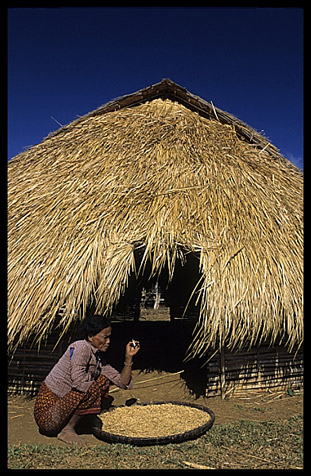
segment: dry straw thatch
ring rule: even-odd
[[[11,349],[33,335],[39,343],[57,321],[61,332],[65,332],[73,322],[82,318],[91,302],[98,313],[109,313],[126,288],[129,274],[142,272],[146,263],[151,262],[154,276],[167,266],[172,277],[176,260],[191,252],[198,256],[201,274],[195,292],[200,298],[200,314],[193,339],[192,354],[203,354],[208,347],[225,344],[232,348],[238,348],[247,343],[251,345],[268,338],[272,343],[280,339],[291,349],[303,342],[302,308],[303,273],[302,269],[303,233],[302,173],[278,153],[277,149],[255,131],[240,121],[187,91],[169,80],[157,84],[112,102],[58,130],[40,143],[15,157],[8,164],[9,223],[8,248],[9,345]],[[144,252],[140,269],[135,269],[134,251],[138,247]]]

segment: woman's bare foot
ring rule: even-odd
[[[76,414],[73,414],[70,419],[66,425],[58,435],[58,439],[66,443],[67,444],[71,444],[84,445],[83,439],[79,437],[75,430],[75,427],[80,420],[84,417]]]
[[[65,428],[58,434],[57,438],[67,444],[71,444],[84,445],[84,443],[81,437],[76,433],[74,429],[65,429]]]

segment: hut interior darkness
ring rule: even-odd
[[[187,348],[187,357],[208,359],[211,391],[218,391],[242,375],[241,380],[258,384],[287,377],[293,382],[301,381],[303,329],[302,307],[303,285],[303,175],[269,141],[243,122],[167,79],[160,82],[137,92],[117,99],[62,127],[41,142],[13,158],[8,165],[8,348],[11,355],[11,373],[17,378],[22,366],[26,370],[30,342],[52,353],[48,366],[60,355],[52,348],[91,311],[111,316],[124,315],[129,319],[138,320],[143,295],[153,287],[169,307],[171,318],[192,317],[191,339]]]
[[[119,316],[126,319],[131,318],[135,321],[139,320],[142,308],[150,308],[157,309],[165,307],[169,308],[169,316],[171,320],[178,318],[190,318],[194,319],[199,317],[199,300],[197,296],[197,286],[200,281],[199,258],[192,253],[182,254],[180,260],[177,256],[174,266],[174,271],[170,279],[167,264],[157,276],[152,276],[150,260],[145,264],[143,272],[133,273],[129,276],[127,288],[119,300],[111,314],[112,318]],[[135,260],[135,269],[139,269],[142,262],[143,252],[134,252]]]

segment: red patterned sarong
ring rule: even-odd
[[[48,435],[56,436],[67,423],[73,414],[81,415],[94,414],[99,414],[101,410],[101,399],[108,393],[110,381],[105,375],[100,375],[96,381],[91,385],[87,392],[83,393],[75,390],[72,390],[62,397],[56,396],[43,381],[41,385],[36,400],[34,410],[34,418],[41,432]]]

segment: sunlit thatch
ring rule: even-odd
[[[143,261],[152,261],[152,273],[159,273],[165,264],[173,275],[176,258],[193,251],[200,259],[201,278],[195,291],[200,296],[201,310],[192,349],[194,354],[203,354],[208,346],[224,344],[235,347],[269,338],[272,342],[280,338],[291,348],[302,343],[302,233],[303,227],[302,194],[302,173],[278,153],[275,147],[246,125],[166,79],[161,83],[111,103],[71,123],[11,160],[8,165],[9,243],[8,251],[9,345],[19,344],[33,334],[40,342],[58,318],[61,331],[65,332],[73,322],[82,318],[89,304],[93,303],[98,313],[109,313],[126,288],[128,276],[134,271],[134,249],[141,247],[144,252]]]

